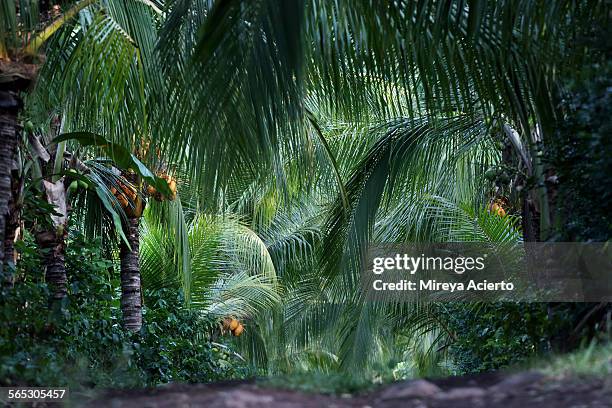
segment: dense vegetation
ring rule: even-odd
[[[343,374],[360,385],[408,377],[474,373],[509,366],[533,357],[607,339],[610,321],[609,304],[480,303],[402,304],[368,302],[358,288],[363,256],[372,243],[443,242],[609,241],[612,226],[607,204],[612,190],[610,47],[608,2],[437,1],[433,2],[310,1],[84,0],[53,5],[40,1],[4,2],[0,7],[0,258],[0,382],[7,384],[133,387],[175,382],[204,382],[257,376]]]
[[[173,381],[205,382],[231,377],[241,377],[247,373],[246,368],[227,348],[213,345],[209,336],[217,323],[185,307],[179,293],[165,290],[151,291],[148,295],[152,305],[143,311],[147,324],[146,329],[136,336],[121,329],[117,290],[117,278],[112,276],[112,263],[100,256],[100,241],[85,242],[82,236],[76,236],[68,241],[67,272],[71,283],[65,301],[56,309],[47,311],[49,292],[40,275],[40,260],[34,247],[25,247],[20,267],[29,268],[28,281],[9,289],[3,288],[2,318],[3,316],[1,376],[9,384],[36,384],[82,386],[144,386]]]

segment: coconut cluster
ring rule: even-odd
[[[238,337],[239,336],[244,332],[244,326],[236,319],[232,317],[228,317],[223,320],[223,327],[224,331],[228,331],[232,333],[233,335]]]
[[[503,207],[504,203],[502,199],[498,199],[494,201],[490,204],[489,210],[490,212],[497,215],[501,217],[503,217],[507,214]]]
[[[110,188],[111,193],[115,196],[120,205],[128,217],[132,218],[142,216],[145,205],[142,194],[139,194],[139,187],[128,181],[124,175],[117,182],[116,186]],[[154,186],[148,185],[146,189],[147,195],[151,197],[160,202],[166,199],[173,201],[176,197],[177,189],[177,184],[176,179],[169,175],[161,172],[158,176],[166,181],[171,192],[171,194],[167,196],[156,190]]]
[[[142,199],[139,195],[136,186],[130,183],[124,178],[123,178],[117,182],[119,189],[118,189],[113,186],[110,190],[117,200],[128,217],[140,217],[144,209],[144,203]]]
[[[171,194],[167,197],[163,194],[161,192],[157,191],[155,187],[151,185],[147,186],[147,192],[149,196],[153,197],[156,201],[161,202],[167,199],[172,201],[176,198],[177,188],[177,184],[176,179],[169,175],[161,172],[158,176],[166,181],[171,192]]]

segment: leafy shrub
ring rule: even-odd
[[[545,159],[558,179],[556,215],[557,241],[608,241],[612,236],[612,219],[607,205],[612,199],[612,140],[610,136],[612,132],[612,62],[610,58],[612,31],[609,27],[594,26],[588,36],[582,38],[576,46],[579,51],[585,43],[591,50],[588,57],[589,63],[583,66],[578,79],[574,69],[563,76],[564,93],[558,97],[558,109],[562,114],[558,121],[553,138],[548,143]]]
[[[49,291],[44,283],[37,251],[31,239],[18,245],[22,258],[15,273],[18,279],[14,287],[3,286],[0,301],[0,383],[51,386],[66,385],[76,388],[83,386],[124,387],[147,386],[177,381],[202,382],[245,376],[248,371],[237,363],[227,348],[210,342],[215,323],[184,307],[179,294],[163,290],[148,294],[147,298],[154,300],[144,308],[145,324],[140,334],[129,334],[122,329],[119,305],[120,294],[112,263],[100,255],[100,241],[88,242],[79,235],[70,239],[66,256],[67,271],[69,282],[68,297],[50,309],[48,305]]]
[[[549,337],[563,326],[564,315],[560,313],[550,316],[546,304],[532,303],[500,303],[467,306],[463,304],[450,304],[442,309],[442,316],[447,323],[447,329],[452,332],[455,338],[448,348],[448,353],[456,374],[483,372],[505,367],[550,350]]]
[[[211,333],[216,331],[217,322],[203,317],[197,312],[183,307],[183,297],[168,289],[147,293],[146,298],[153,299],[154,303],[145,309],[144,315],[145,323],[140,336],[136,335],[132,340],[137,364],[145,375],[144,383],[151,384],[179,381],[196,382],[206,382],[232,378],[243,378],[249,373],[246,367],[239,363],[228,348],[211,341]]]

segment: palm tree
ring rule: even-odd
[[[151,290],[169,287],[182,290],[185,295],[185,302],[190,307],[199,309],[208,316],[220,320],[225,317],[232,316],[241,319],[252,319],[259,314],[277,306],[280,301],[274,266],[262,243],[252,231],[248,234],[248,227],[232,216],[225,217],[221,216],[196,215],[192,220],[184,224],[172,222],[169,217],[182,218],[181,203],[177,202],[152,203],[144,218],[141,240],[141,263],[143,275],[144,288]],[[187,227],[178,234],[183,235],[187,245],[182,248],[177,239],[177,229],[168,228],[169,224],[179,228]]]
[[[501,217],[485,209],[489,192],[481,174],[501,159],[483,124],[460,120],[429,129],[424,121],[398,120],[379,126],[345,126],[320,119],[319,125],[310,129],[311,133],[321,132],[325,142],[313,137],[317,167],[306,188],[291,177],[286,181],[290,189],[283,194],[277,187],[273,174],[262,178],[236,177],[224,192],[224,205],[215,212],[208,210],[204,216],[197,209],[197,187],[191,195],[187,184],[182,191],[187,212],[183,214],[180,200],[159,210],[152,206],[142,238],[142,268],[144,287],[182,287],[189,305],[219,317],[232,314],[248,321],[248,331],[236,341],[241,354],[249,358],[255,366],[271,374],[287,372],[303,367],[320,370],[356,370],[366,374],[375,367],[385,365],[394,353],[393,342],[396,335],[409,336],[438,332],[431,347],[438,347],[450,338],[436,319],[433,306],[375,306],[360,297],[359,270],[342,261],[342,255],[351,250],[346,242],[351,236],[349,232],[360,219],[356,215],[338,226],[344,233],[336,235],[326,224],[336,225],[329,217],[330,198],[337,194],[337,178],[350,181],[346,185],[347,201],[359,214],[358,206],[366,206],[367,199],[355,200],[383,182],[373,177],[379,168],[394,162],[383,159],[383,151],[392,152],[391,146],[413,146],[412,154],[403,169],[397,169],[393,192],[385,189],[382,200],[388,204],[376,215],[372,233],[375,242],[473,241],[518,242],[521,238],[514,216]],[[279,304],[265,304],[254,313],[245,313],[228,301],[211,308],[215,277],[227,270],[236,275],[244,269],[251,271],[273,271],[282,300]],[[302,161],[285,154],[285,173],[298,179]],[[466,133],[474,139],[473,147],[459,155],[454,153]],[[343,198],[339,194],[330,214],[343,214]],[[405,143],[415,137],[415,128],[424,131],[418,144]],[[184,240],[190,241],[186,251],[179,248]]]
[[[29,67],[24,61],[38,61],[40,46],[45,45],[45,63],[37,67],[37,86],[29,93],[27,110],[24,115],[36,123],[46,122],[49,112],[61,112],[63,129],[68,132],[75,130],[92,130],[103,133],[112,140],[120,142],[113,151],[107,151],[108,157],[114,158],[119,150],[128,157],[118,161],[126,169],[135,167],[138,174],[147,171],[146,177],[154,177],[143,164],[130,159],[130,154],[121,149],[121,144],[133,150],[148,133],[146,123],[149,113],[145,85],[155,70],[149,69],[156,30],[154,21],[161,12],[153,2],[139,0],[100,2],[90,0],[78,2],[46,28],[32,34],[29,41],[23,41],[19,36],[7,37],[9,31],[25,32],[28,20],[22,10],[4,9],[3,17],[11,30],[3,31],[1,39],[13,48],[2,47],[9,51],[4,57],[13,59],[6,66],[22,65]],[[53,151],[54,158],[49,165],[40,166],[38,157],[33,159],[39,168],[38,177],[47,176],[53,184],[45,183],[40,188],[47,192],[55,191],[54,199],[49,201],[59,209],[65,207],[67,188],[72,179],[60,179],[61,173],[69,168],[77,156],[64,157],[68,138],[46,140],[47,145],[38,149]],[[37,234],[42,247],[47,248],[47,280],[54,289],[55,297],[60,298],[65,295],[66,278],[63,257],[66,213],[57,226]],[[127,259],[135,253],[137,258],[138,243],[128,244],[128,237],[137,240],[138,235],[134,233],[134,217],[119,220],[124,210],[117,210],[117,203],[102,182],[108,183],[108,178],[96,177],[92,186],[107,212],[112,214],[113,223],[123,238],[121,242]],[[133,262],[124,262],[124,276],[134,272]],[[84,165],[85,173],[80,176],[87,178],[96,172]],[[26,145],[30,143],[31,135],[27,135]],[[72,151],[79,151],[78,143]],[[124,235],[122,227],[130,232]],[[105,171],[99,165],[96,170]],[[75,15],[81,18],[71,20]],[[138,310],[136,320],[140,319]],[[118,105],[117,100],[124,100]]]
[[[20,152],[20,178],[29,180],[31,190],[41,188],[40,192],[53,211],[49,221],[41,220],[33,227],[32,231],[43,254],[43,265],[45,269],[45,279],[51,289],[52,299],[61,299],[66,296],[68,279],[64,260],[68,233],[68,221],[71,216],[75,201],[83,193],[88,194],[88,201],[79,209],[94,210],[102,207],[106,217],[123,238],[123,243],[128,241],[123,232],[121,218],[127,219],[125,214],[136,215],[136,206],[142,210],[142,201],[140,197],[130,198],[129,208],[123,208],[118,198],[112,193],[128,183],[117,168],[109,165],[117,154],[125,156],[125,150],[105,140],[104,142],[108,147],[108,157],[95,157],[89,160],[86,155],[74,152],[86,147],[86,135],[81,134],[82,143],[72,143],[67,146],[67,140],[73,138],[72,133],[56,138],[57,126],[51,126],[51,130],[41,131],[30,129],[31,149],[27,152]],[[142,172],[147,167],[133,159],[121,163]],[[20,189],[14,196],[15,202],[23,202],[25,191]],[[89,228],[95,228],[97,221],[89,220]],[[12,216],[19,216],[16,211]],[[104,220],[98,216],[98,221]]]
[[[0,238],[4,241],[9,188],[11,179],[10,170],[20,132],[19,117],[23,112],[23,97],[30,96],[30,104],[37,105],[38,112],[62,112],[64,130],[77,129],[103,131],[114,140],[120,141],[125,145],[134,144],[141,137],[145,100],[142,82],[146,61],[154,45],[152,39],[155,32],[154,19],[162,13],[154,2],[145,0],[115,1],[82,0],[74,2],[63,14],[58,6],[53,6],[48,2],[4,2],[0,8],[0,83],[2,146],[0,157]],[[117,108],[117,99],[123,99],[122,109]],[[4,245],[0,250],[0,259],[4,259]],[[116,117],[123,118],[117,126]],[[131,138],[127,137],[126,132],[133,134]],[[46,118],[35,120],[44,122]]]
[[[145,193],[144,182],[158,194],[173,199],[175,194],[167,180],[154,174],[133,154],[121,145],[113,143],[101,136],[86,132],[65,133],[54,139],[54,143],[79,142],[74,146],[83,147],[97,146],[97,157],[83,161],[74,154],[69,154],[69,163],[75,165],[78,170],[80,179],[85,179],[92,188],[98,201],[104,208],[104,215],[113,221],[105,228],[108,234],[120,235],[119,248],[120,253],[121,299],[121,307],[124,319],[124,327],[131,331],[139,331],[142,325],[142,303],[139,255],[140,220],[147,204],[146,197],[152,193]],[[98,211],[98,202],[92,203],[90,199],[88,205],[94,204],[92,208],[87,207],[80,212],[84,223],[97,224],[104,219],[91,220],[89,210]],[[73,178],[77,176],[74,171],[68,174]],[[107,157],[100,157],[101,152]],[[106,243],[114,244],[112,240]]]
[[[534,202],[543,214],[539,221],[543,237],[550,226],[544,180],[536,142],[550,129],[552,117],[550,75],[563,50],[558,39],[571,35],[579,23],[603,14],[604,2],[596,2],[594,8],[563,1],[549,12],[534,4],[499,2],[492,6],[481,0],[467,3],[454,1],[436,6],[409,2],[390,5],[373,5],[368,2],[297,2],[279,7],[270,0],[260,0],[247,6],[237,0],[213,3],[185,2],[170,3],[167,9],[156,54],[150,43],[157,37],[142,33],[129,23],[126,32],[131,39],[147,45],[140,57],[159,56],[160,64],[144,64],[153,86],[147,91],[156,104],[147,112],[161,115],[168,119],[154,124],[144,120],[170,162],[189,160],[188,173],[206,197],[216,199],[223,183],[245,168],[252,172],[274,171],[281,187],[284,177],[280,146],[296,153],[308,144],[304,131],[309,100],[349,119],[363,117],[367,111],[382,119],[405,113],[413,119],[435,111],[444,116],[458,112],[487,119],[492,127],[508,129],[508,136],[519,153],[528,172],[539,181],[527,199]],[[164,78],[152,76],[152,71],[163,72]]]
[[[63,15],[57,9],[52,9],[50,3],[44,2],[49,9],[39,11],[37,3],[27,3],[4,2],[0,8],[0,96],[0,135],[2,142],[0,149],[0,239],[4,242],[7,215],[11,189],[11,166],[20,136],[19,115],[23,106],[22,94],[27,91],[36,79],[39,66],[38,62],[40,48],[48,39],[54,33],[82,10],[92,4],[95,0],[84,0],[78,2]],[[0,257],[3,265],[5,260],[4,244],[0,248]],[[43,21],[39,21],[39,15],[46,16]]]

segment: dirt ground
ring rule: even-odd
[[[155,389],[111,391],[87,402],[84,406],[106,408],[137,407],[160,408],[202,407],[213,408],[296,408],[300,407],[315,408],[374,407],[387,408],[466,408],[478,407],[529,408],[533,407],[576,408],[589,408],[612,407],[612,379],[588,378],[550,378],[536,372],[524,372],[516,374],[491,373],[474,376],[400,382],[385,386],[376,391],[361,395],[332,396],[269,388],[250,382],[240,382],[219,384],[171,385]]]

